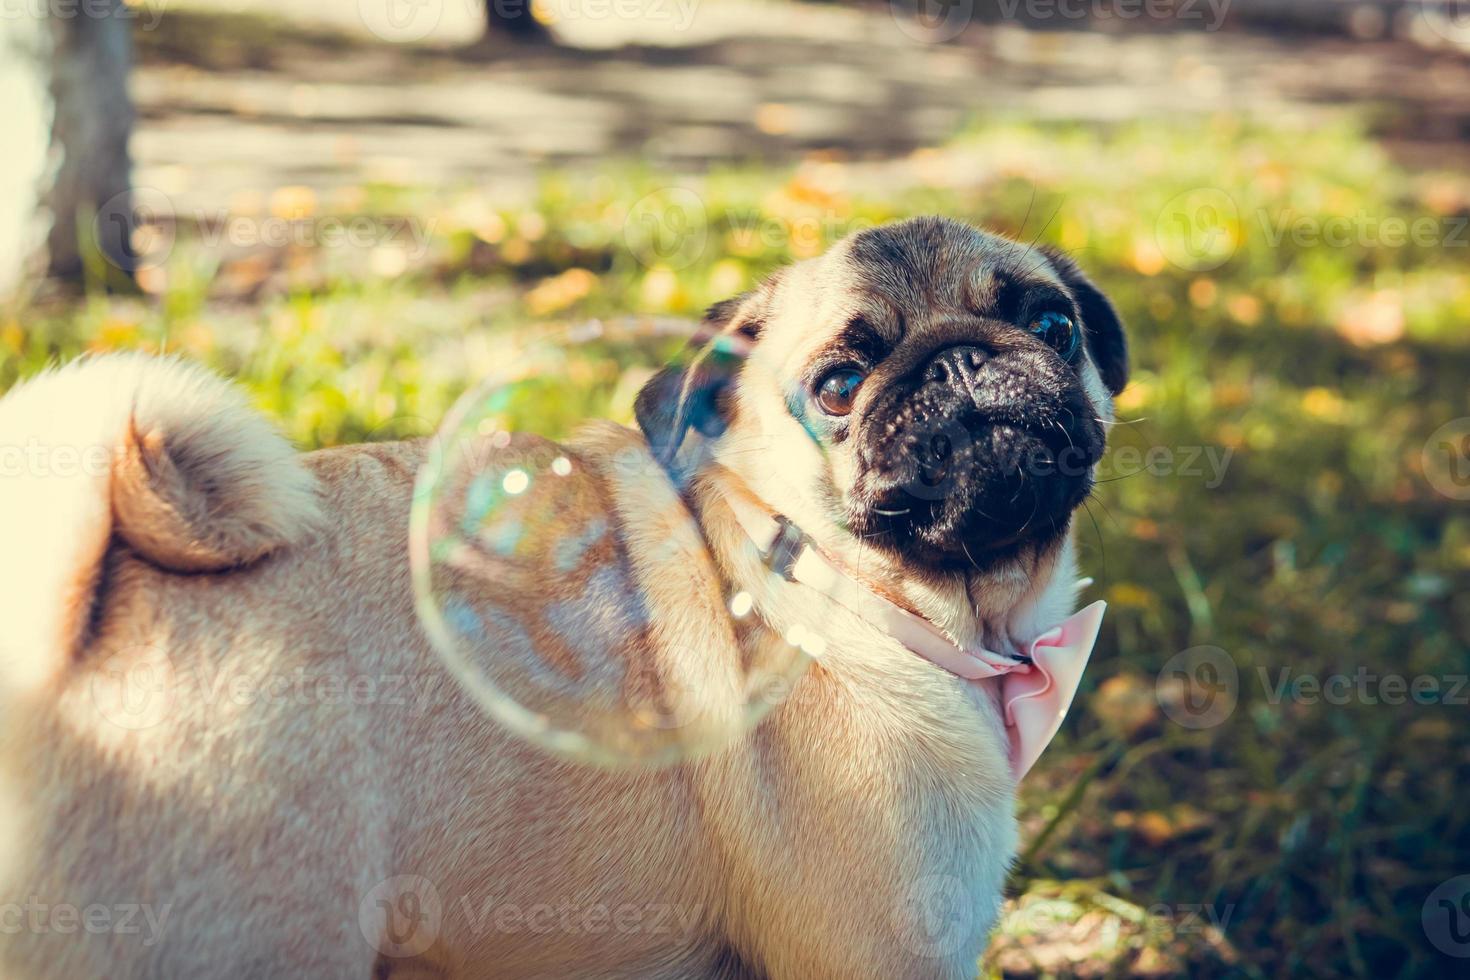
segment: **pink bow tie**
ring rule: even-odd
[[[912,652],[965,680],[978,683],[993,681],[997,684],[1009,739],[1013,774],[1018,781],[1029,771],[1059,729],[1071,704],[1100,628],[1107,603],[1097,600],[1031,642],[1025,660],[981,650],[965,651],[935,625],[863,587],[823,555],[800,529],[780,515],[774,517],[734,494],[726,498],[737,520],[761,554],[764,562],[787,580],[812,587],[894,637]]]

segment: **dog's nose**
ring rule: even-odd
[[[962,345],[946,348],[931,358],[925,370],[924,378],[926,382],[939,381],[967,386],[973,386],[976,380],[976,374],[988,358],[988,352],[979,347],[971,345]]]

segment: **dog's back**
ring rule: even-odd
[[[545,896],[589,895],[606,880],[635,883],[655,901],[712,910],[688,869],[694,811],[669,773],[623,777],[562,763],[504,736],[441,669],[415,619],[406,558],[408,510],[423,444],[399,443],[348,447],[299,456],[227,382],[180,362],[129,356],[93,359],[41,376],[0,400],[0,447],[18,447],[26,467],[0,483],[0,784],[0,977],[11,980],[63,977],[258,976],[365,977],[394,968],[557,975],[655,975],[642,967],[618,974],[617,962],[662,961],[678,976],[687,956],[710,957],[699,920],[675,938],[648,932],[565,936],[553,944],[534,931],[489,928],[496,901],[530,909]],[[421,881],[434,881],[443,904],[432,946],[391,922]],[[656,826],[662,849],[656,862],[636,846],[586,858],[586,841],[634,840]]]

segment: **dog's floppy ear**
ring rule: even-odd
[[[638,393],[634,407],[635,416],[655,457],[666,466],[671,464],[688,431],[691,427],[708,437],[716,437],[725,431],[724,394],[738,372],[751,345],[760,337],[766,305],[766,289],[757,289],[711,305],[683,356],[650,379]]]
[[[1070,257],[1056,249],[1046,248],[1045,253],[1071,292],[1079,307],[1087,348],[1105,384],[1114,395],[1121,393],[1130,377],[1127,341],[1121,321],[1112,303],[1084,274]]]

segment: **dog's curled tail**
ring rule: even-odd
[[[242,566],[304,538],[320,519],[315,481],[286,441],[234,386],[204,369],[178,360],[134,354],[89,357],[34,377],[0,398],[0,691],[39,684],[78,654],[92,619],[108,546],[120,541],[149,563],[180,573],[218,571]]]

